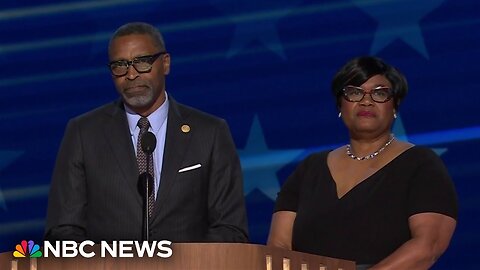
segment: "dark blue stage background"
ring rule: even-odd
[[[0,0],[0,94],[0,251],[12,250],[21,239],[40,241],[42,237],[51,172],[67,120],[117,97],[107,66],[107,39],[119,25],[131,21],[145,21],[160,27],[173,60],[171,73],[167,79],[167,91],[179,101],[224,118],[228,121],[242,160],[251,239],[254,243],[265,243],[268,231],[276,192],[301,159],[312,152],[347,143],[347,133],[337,114],[330,92],[330,81],[337,69],[350,58],[361,55],[376,55],[396,66],[406,75],[410,85],[410,92],[401,108],[394,130],[397,136],[416,144],[426,145],[436,150],[447,165],[456,186],[460,202],[460,220],[451,245],[434,269],[478,269],[477,262],[480,249],[480,200],[479,193],[480,159],[480,122],[478,114],[480,59],[480,3],[476,0],[369,0],[318,1],[306,0],[158,0],[108,0],[100,1]]]

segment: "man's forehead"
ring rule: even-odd
[[[111,43],[109,49],[109,57],[128,57],[128,58],[144,56],[149,54],[156,53],[158,49],[151,37],[147,35],[132,34],[132,35],[123,36],[115,38]]]

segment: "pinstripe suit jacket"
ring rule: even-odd
[[[137,187],[139,173],[123,104],[118,100],[69,121],[58,155],[53,175],[49,197],[45,235],[46,240],[74,240],[81,241],[88,239],[97,242],[101,240],[142,240],[143,202]],[[226,122],[223,120],[178,103],[170,97],[170,102],[161,179],[158,196],[150,223],[150,240],[167,239],[176,242],[244,242],[248,239],[241,169],[235,147]],[[179,172],[183,168],[201,163],[201,168]],[[189,125],[191,130],[183,133],[180,127],[185,124]]]

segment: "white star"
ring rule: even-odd
[[[244,176],[244,191],[246,195],[257,189],[270,198],[275,201],[277,193],[280,189],[280,185],[276,174],[279,169],[296,159],[305,149],[271,150],[269,150],[261,127],[257,116],[255,116],[245,148],[243,150],[239,150]]]
[[[422,18],[440,5],[445,0],[433,0],[425,1],[403,0],[371,1],[360,0],[352,0],[354,4],[360,8],[365,12],[378,21],[378,26],[371,49],[371,54],[375,54],[397,39],[400,39],[416,50],[426,58],[429,57],[424,41],[422,33],[419,25]]]

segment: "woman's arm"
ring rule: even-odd
[[[289,211],[278,211],[273,214],[269,236],[267,241],[267,245],[270,246],[278,247],[290,250],[292,249],[292,237],[293,227],[294,221],[296,217],[296,213]]]
[[[413,215],[409,219],[409,227],[411,232],[412,238],[397,249],[397,250],[370,269],[375,270],[387,269],[391,270],[398,269],[429,269],[434,263],[443,253],[447,249],[456,225],[456,220],[446,215],[435,213],[421,213]]]

